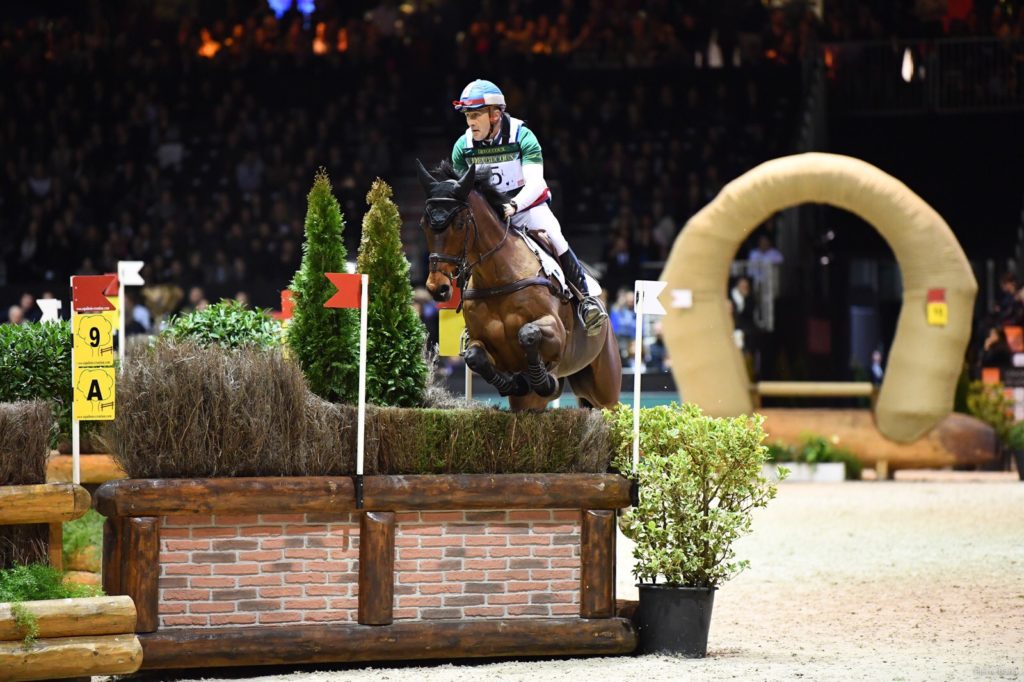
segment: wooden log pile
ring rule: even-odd
[[[134,604],[128,596],[103,597],[26,602],[16,605],[0,603],[0,668],[2,679],[12,681],[54,679],[95,675],[129,674],[138,670],[142,662],[142,647],[135,632],[136,616]],[[35,640],[26,640],[26,631],[18,621],[25,613],[34,621],[37,632]]]

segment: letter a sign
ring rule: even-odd
[[[74,406],[75,418],[81,420],[113,420],[115,416],[115,367],[76,368],[74,390]]]

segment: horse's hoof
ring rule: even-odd
[[[540,343],[542,337],[542,333],[539,327],[532,323],[528,323],[521,328],[518,333],[518,337],[520,345],[525,348],[532,348],[536,346]]]
[[[464,359],[469,368],[478,374],[483,375],[483,371],[488,363],[485,353],[479,346],[472,346],[466,350]]]

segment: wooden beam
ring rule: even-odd
[[[63,571],[63,524],[59,522],[48,524],[48,559],[49,565],[59,571]]]
[[[71,521],[84,515],[91,505],[91,499],[88,492],[83,487],[70,484],[40,484],[36,485],[0,486],[0,525],[17,525]]]
[[[82,454],[80,458],[80,476],[82,484],[100,484],[112,480],[126,479],[127,475],[110,455],[104,454]],[[72,482],[72,457],[68,455],[52,455],[47,463],[46,481],[51,482]]]
[[[395,512],[375,512],[362,513],[360,525],[359,556],[358,609],[358,623],[365,625],[390,625],[393,621],[394,585],[395,523]]]
[[[365,511],[381,511],[507,509],[611,509],[629,506],[629,480],[615,474],[507,474],[489,475],[370,476],[365,479]],[[152,516],[194,514],[334,513],[356,511],[352,478],[345,477],[275,477],[271,478],[198,479],[132,479],[107,482],[96,492],[97,508],[104,516]]]
[[[160,569],[159,560],[159,519],[151,517],[133,517],[125,520],[123,535],[123,547],[120,573],[122,588],[125,594],[133,599],[137,612],[136,632],[154,632],[158,626],[158,607],[159,599],[158,582]]]
[[[132,600],[125,596],[115,596],[19,602],[20,608],[32,614],[36,620],[39,638],[57,638],[94,635],[123,634],[133,634],[136,626],[136,609]],[[13,604],[0,602],[0,641],[22,640],[25,634],[17,624],[12,613]]]
[[[118,518],[107,518],[104,523],[103,529],[102,564],[101,570],[103,591],[109,595],[119,595],[124,594],[121,578],[124,519]]]
[[[757,384],[757,390],[761,397],[871,397],[875,390],[873,385],[869,382],[824,382],[802,381],[762,381]]]
[[[614,510],[584,510],[582,517],[581,540],[581,553],[580,614],[581,618],[609,618],[615,616],[615,566],[616,516]]]
[[[523,618],[492,620],[405,622],[383,626],[343,625],[320,625],[262,628],[200,628],[170,629],[139,637],[144,651],[143,668],[148,669],[208,668],[213,667],[426,659],[626,654],[636,649],[636,635],[629,621],[619,618],[584,620],[574,618],[556,619]]]
[[[142,662],[142,649],[136,635],[113,635],[41,639],[37,640],[30,650],[25,650],[21,642],[0,642],[0,669],[6,682],[15,682],[99,675],[130,674],[138,670]]]

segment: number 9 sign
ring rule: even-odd
[[[75,317],[74,342],[74,359],[77,367],[91,367],[112,366],[114,358],[113,337],[113,328],[109,320],[102,314],[80,314]]]

